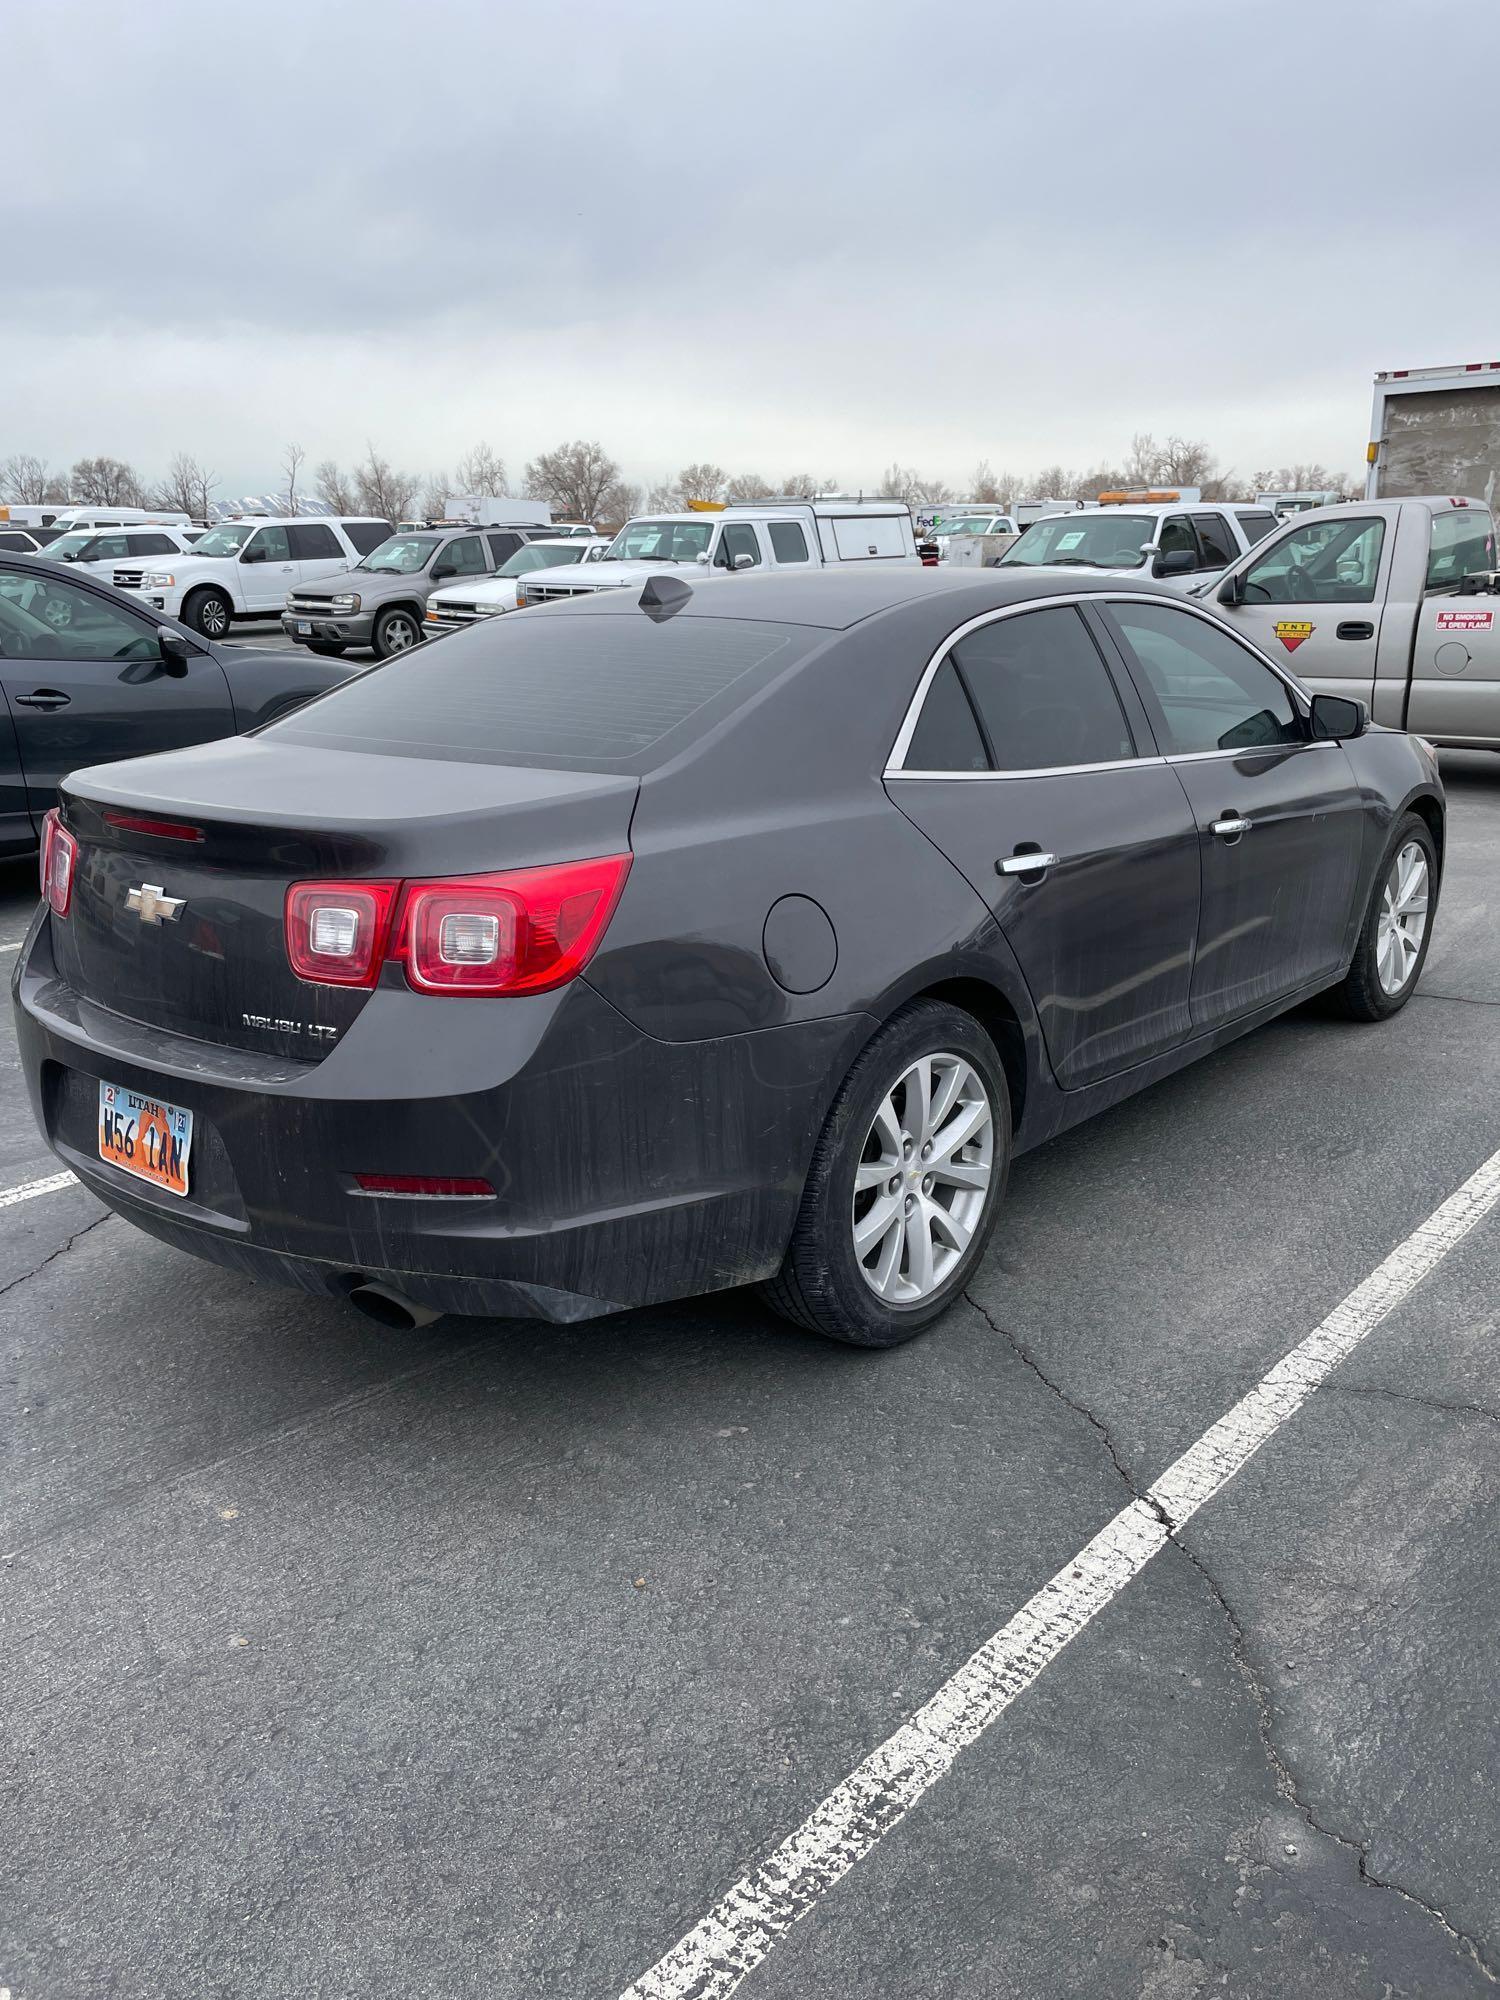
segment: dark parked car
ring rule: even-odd
[[[44,859],[47,899],[16,974],[20,1047],[37,1114],[54,1150],[101,1197],[148,1232],[228,1267],[349,1299],[394,1325],[450,1310],[567,1320],[756,1280],[789,1317],[846,1341],[881,1347],[908,1337],[950,1303],[984,1248],[1013,1157],[1325,988],[1358,1020],[1380,1020],[1405,1004],[1423,965],[1442,854],[1445,810],[1433,755],[1417,738],[1368,728],[1358,703],[1308,695],[1207,611],[1136,584],[995,571],[939,574],[912,568],[689,583],[675,576],[474,628],[356,679],[259,735],[70,777]]]
[[[347,678],[350,669],[297,654],[279,654],[208,641],[105,583],[46,559],[8,552],[0,554],[0,857],[34,848],[63,776],[78,766],[201,742],[253,727]]]

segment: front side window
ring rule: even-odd
[[[758,540],[754,527],[747,523],[732,523],[725,526],[719,548],[715,558],[715,566],[727,569],[760,566],[762,559]],[[748,564],[741,563],[739,559],[747,555],[750,559]]]
[[[1079,613],[1069,605],[1001,618],[966,635],[952,649],[951,657],[976,712],[997,771],[1023,771],[1117,762],[1135,757],[1135,746],[1111,676]]]
[[[810,559],[803,527],[795,521],[774,521],[769,524],[769,534],[772,548],[776,561],[780,564],[804,563]]]
[[[1292,604],[1305,602],[1368,603],[1374,600],[1385,526],[1381,517],[1340,518],[1298,525],[1243,574],[1243,594],[1246,604]]]
[[[283,527],[267,527],[259,531],[246,546],[240,557],[241,562],[254,563],[290,562],[291,552],[287,530]]]
[[[1202,513],[1194,516],[1205,563],[1216,568],[1225,566],[1234,560],[1239,550],[1231,529],[1223,516],[1216,513]]]
[[[456,576],[488,575],[492,564],[487,560],[481,538],[476,535],[458,538],[444,547],[437,566],[448,569]]]
[[[1139,669],[1148,706],[1155,706],[1162,747],[1169,755],[1252,749],[1304,742],[1303,728],[1285,683],[1232,636],[1189,611],[1161,605],[1113,601],[1109,608]]]
[[[1192,556],[1195,566],[1199,561],[1198,545],[1191,524],[1185,515],[1166,517],[1161,526],[1158,538],[1160,554],[1169,554],[1187,552]]]
[[[1426,584],[1428,594],[1454,591],[1461,577],[1491,571],[1495,566],[1494,533],[1492,517],[1486,509],[1470,507],[1449,509],[1433,516]]]
[[[1001,558],[999,566],[1072,566],[1115,570],[1140,568],[1145,564],[1144,546],[1157,539],[1157,521],[1155,516],[1117,513],[1112,509],[1084,514],[1075,513],[1048,517],[1033,523]]]
[[[128,661],[160,658],[160,646],[154,630],[126,611],[119,610],[102,597],[60,577],[50,577],[27,594],[26,604],[0,591],[0,658],[21,660]]]

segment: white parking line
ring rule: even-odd
[[[1207,1501],[1215,1495],[1305,1402],[1323,1381],[1422,1281],[1500,1200],[1500,1156],[1498,1151],[1165,1472],[1144,1497],[1126,1507],[757,1867],[733,1886],[705,1917],[621,1995],[621,2000],[725,2000],[827,1890],[894,1828],[951,1766]]]
[[[0,1191],[0,1209],[23,1201],[55,1192],[76,1183],[76,1177],[71,1171],[64,1171]]]

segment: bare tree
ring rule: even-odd
[[[969,476],[968,489],[968,498],[993,504],[1002,501],[1005,497],[995,480],[995,476],[988,460],[982,458]]]
[[[679,511],[682,506],[682,497],[675,486],[668,483],[657,483],[650,488],[646,497],[646,510],[651,513],[659,513]]]
[[[379,455],[372,443],[367,443],[367,460],[358,467],[354,476],[357,507],[393,524],[409,514],[417,497],[420,482],[416,475],[399,471]]]
[[[711,462],[696,462],[683,468],[678,476],[677,486],[684,502],[700,501],[719,502],[723,497],[728,477],[723,468]]]
[[[355,492],[351,482],[334,461],[322,461],[315,470],[316,492],[333,513],[340,515],[352,514],[355,509]]]
[[[196,458],[184,452],[178,452],[173,457],[166,476],[152,492],[150,503],[165,510],[186,513],[198,519],[207,520],[210,494],[218,483],[218,475],[207,470]]]
[[[143,505],[145,497],[140,479],[128,462],[102,455],[78,460],[72,468],[69,481],[71,494],[75,500],[96,506]]]
[[[295,442],[290,442],[285,448],[282,464],[287,480],[287,514],[295,517],[298,511],[296,490],[298,474],[306,458],[305,449]]]
[[[566,518],[592,521],[599,514],[604,497],[620,479],[620,468],[597,441],[576,440],[541,454],[525,468],[525,482],[529,496],[549,503]]]
[[[505,497],[509,491],[504,460],[486,443],[478,443],[457,464],[457,490],[493,497]]]
[[[775,490],[759,473],[742,473],[728,480],[725,496],[729,501],[751,501],[771,496]]]
[[[812,498],[821,492],[837,491],[839,481],[832,476],[820,481],[807,472],[795,472],[782,479],[777,490],[782,496],[790,498]]]
[[[904,500],[910,505],[920,500],[920,476],[915,468],[901,466],[898,462],[892,462],[880,476],[879,491],[881,495]]]
[[[50,482],[46,462],[40,458],[30,454],[15,454],[0,469],[0,488],[8,499],[18,504],[39,505],[47,501]]]
[[[591,517],[599,526],[607,526],[617,529],[641,510],[641,496],[639,487],[617,479],[601,498],[595,515]]]
[[[460,488],[455,489],[446,472],[438,472],[429,476],[422,489],[419,510],[423,518],[430,520],[441,518],[446,512],[450,494],[456,490],[467,491],[481,491],[485,489],[471,489],[461,484]]]

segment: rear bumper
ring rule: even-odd
[[[778,1269],[792,1227],[813,1143],[832,1093],[870,1024],[853,1016],[696,1043],[664,1043],[643,1035],[585,982],[532,999],[460,1002],[381,988],[330,1055],[309,1062],[224,1048],[121,1018],[78,994],[55,973],[45,921],[18,966],[14,987],[20,1052],[35,1115],[53,1150],[110,1208],[172,1246],[250,1275],[335,1297],[374,1280],[438,1310],[570,1320],[756,1281]],[[180,1199],[96,1158],[97,1083],[101,1078],[164,1098],[194,1112],[189,1196]],[[481,1176],[496,1189],[493,1200],[407,1199],[360,1194],[357,1172]]]

